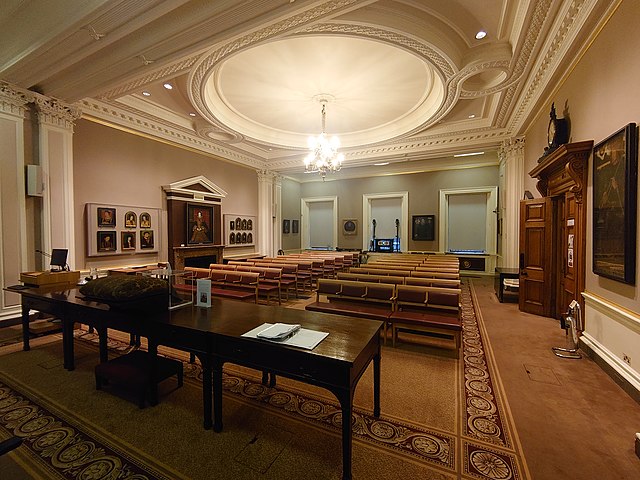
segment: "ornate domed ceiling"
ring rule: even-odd
[[[430,121],[442,105],[445,93],[442,81],[428,62],[411,53],[378,41],[354,37],[302,36],[261,44],[221,60],[200,77],[194,75],[190,84],[193,103],[201,115],[215,125],[232,130],[248,140],[279,147],[306,148],[308,136],[317,134],[321,128],[321,102],[327,102],[327,133],[339,135],[344,147],[354,147],[386,141],[406,135]],[[206,57],[200,62],[208,63]]]
[[[341,178],[497,164],[499,144],[525,133],[531,119],[540,114],[536,106],[547,101],[554,87],[588,45],[590,37],[617,1],[588,2],[584,0],[328,0],[239,0],[227,2],[108,0],[63,5],[59,2],[4,0],[0,20],[0,80],[79,106],[86,118],[148,135],[255,169],[273,171],[304,182],[317,179],[302,173],[307,137],[321,132],[321,102],[326,102],[326,132],[340,137],[345,158]],[[473,157],[454,158],[455,154],[485,152]]]

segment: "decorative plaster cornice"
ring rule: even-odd
[[[500,145],[498,149],[498,154],[500,162],[506,161],[510,158],[517,157],[523,157],[524,155],[525,141],[524,137],[517,137],[504,140]]]
[[[259,42],[290,32],[310,22],[314,22],[326,16],[333,16],[358,4],[362,0],[337,0],[326,2],[319,6],[279,22],[266,28],[241,37],[222,49],[228,49],[230,54]],[[116,98],[134,91],[144,85],[166,78],[183,74],[189,71],[201,59],[201,54],[197,54],[185,59],[162,67],[123,85],[107,91],[99,97],[103,100]]]
[[[546,52],[533,68],[535,72],[522,90],[521,98],[517,103],[518,107],[510,118],[509,130],[516,131],[520,127],[531,107],[541,96],[546,85],[548,85],[557,69],[558,64],[564,60],[564,56],[595,7],[599,0],[574,0],[565,4],[564,12],[559,12],[556,18],[562,16],[562,20],[554,27],[555,35],[542,48],[546,48]],[[529,30],[530,36],[525,43],[525,47],[530,54],[545,21],[552,0],[539,0]],[[529,58],[521,58],[523,62]],[[501,113],[503,119],[506,115]],[[504,105],[504,111],[508,105]]]
[[[427,43],[421,42],[414,38],[406,35],[400,34],[395,31],[378,28],[364,25],[336,23],[332,22],[310,26],[295,33],[305,34],[328,33],[348,35],[373,39],[385,42],[412,52],[435,67],[442,79],[446,80],[454,76],[458,70],[453,63]]]
[[[0,112],[11,115],[24,118],[27,109],[26,105],[33,101],[33,93],[27,90],[22,89],[5,82],[0,82]]]
[[[253,168],[264,168],[264,161],[244,154],[227,146],[213,143],[199,137],[192,132],[177,126],[167,124],[166,120],[152,116],[145,112],[113,102],[90,99],[84,99],[81,103],[82,113],[88,118],[92,118],[104,121],[110,125],[119,126],[126,130],[136,134],[141,134],[194,150],[202,154],[210,155],[220,159],[229,161]]]
[[[73,131],[75,120],[81,117],[82,112],[78,107],[66,104],[56,99],[48,97],[38,94],[34,94],[34,102],[37,108],[37,114],[39,122],[48,125],[62,128]]]
[[[273,171],[266,169],[261,169],[256,171],[259,183],[273,183],[274,179],[276,175]]]

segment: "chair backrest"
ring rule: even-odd
[[[416,271],[411,272],[411,277],[431,278],[452,279],[459,280],[460,276],[459,273],[440,272],[434,271]]]
[[[209,277],[212,281],[217,282],[222,282],[226,281],[226,279],[227,273],[231,273],[229,271],[221,270],[217,270],[211,269],[209,272]]]
[[[184,270],[186,272],[190,272],[193,276],[193,278],[209,278],[210,276],[210,269],[195,267],[185,267]]]
[[[410,285],[397,285],[396,298],[397,307],[401,309],[405,306],[412,307],[433,308],[459,312],[461,289],[416,286]]]
[[[426,286],[446,288],[460,288],[460,280],[454,279],[428,278],[416,277],[406,277],[405,282],[406,285]]]
[[[342,290],[342,282],[337,280],[331,279],[324,279],[320,278],[322,279],[318,279],[317,291],[317,295],[338,295]]]

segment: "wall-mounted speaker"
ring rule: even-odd
[[[44,186],[42,175],[42,167],[38,165],[26,165],[26,185],[27,195],[32,196],[43,196]]]

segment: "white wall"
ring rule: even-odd
[[[640,123],[640,96],[636,93],[640,69],[640,30],[636,24],[640,14],[640,3],[636,0],[624,0],[576,67],[541,111],[540,116],[527,133],[525,151],[526,173],[534,168],[544,148],[551,102],[555,102],[558,116],[569,116],[571,126],[571,142],[591,140],[598,143],[630,122]],[[622,376],[631,380],[636,387],[640,386],[640,301],[637,260],[635,285],[628,285],[596,275],[592,270],[592,159],[590,159],[587,195],[586,287],[585,318],[585,331],[582,340]],[[538,195],[534,179],[526,177],[526,188]],[[624,354],[631,358],[631,365],[623,361]],[[640,251],[636,250],[636,258],[640,260]],[[640,214],[637,229],[640,233]]]

